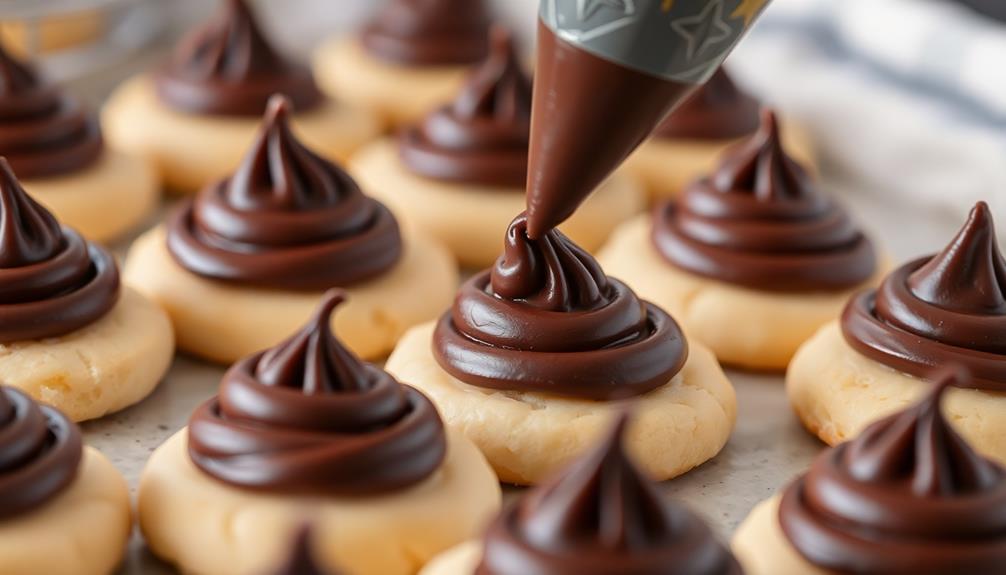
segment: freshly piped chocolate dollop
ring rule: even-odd
[[[381,494],[404,489],[421,481],[438,469],[447,451],[444,427],[432,403],[415,389],[401,384],[379,367],[360,361],[337,340],[330,328],[332,311],[344,300],[341,292],[332,290],[325,295],[316,314],[302,330],[275,347],[237,362],[224,376],[217,396],[195,410],[189,425],[189,454],[197,467],[222,482],[249,489],[290,494],[320,494],[342,496]]]
[[[83,446],[79,428],[56,409],[39,404],[22,392],[10,387],[0,386],[0,521],[31,511],[50,500],[71,484],[77,475],[83,454]]]
[[[817,566],[840,573],[940,575],[1000,573],[1006,563],[1006,470],[974,452],[940,413],[940,402],[949,386],[970,386],[966,371],[950,369],[933,375],[934,387],[918,404],[869,426],[858,438],[829,450],[819,456],[808,473],[791,484],[783,494],[779,511],[780,524],[787,538],[806,559]]]
[[[522,214],[512,222],[507,232],[504,252],[492,269],[480,272],[462,285],[451,310],[443,315],[436,326],[433,345],[435,358],[448,373],[471,385],[494,389],[538,392],[586,399],[607,400],[640,395],[664,385],[681,369],[687,357],[687,343],[678,325],[666,312],[640,299],[621,281],[606,276],[594,259],[555,229],[536,241],[528,238],[526,217]]]
[[[849,301],[843,313],[841,324],[846,341],[855,349],[866,356],[903,372],[922,377],[933,368],[952,362],[966,366],[973,375],[973,386],[999,392],[1006,391],[1006,262],[1000,252],[989,207],[980,201],[972,210],[967,222],[947,247],[939,254],[910,261],[889,274],[878,289],[862,292]]]
[[[321,569],[315,561],[311,542],[311,530],[309,526],[304,526],[296,534],[291,552],[285,563],[270,575],[337,575],[334,571]]]
[[[6,159],[0,158],[0,344],[60,336],[88,325],[105,315],[117,302],[119,293],[119,275],[114,259],[107,251],[84,240],[76,231],[61,226],[52,215],[24,192]]]
[[[739,138],[753,134],[759,128],[759,113],[760,105],[757,100],[738,88],[724,69],[720,68],[707,83],[698,88],[694,94],[680,104],[654,131],[655,137],[671,139],[710,140],[723,140]]]
[[[383,60],[407,66],[437,66],[470,64],[478,62],[485,58],[488,52],[488,38],[491,19],[485,0],[391,0],[361,33],[361,42],[369,53]]]
[[[662,497],[654,483],[640,472],[629,458],[622,446],[626,423],[624,416],[596,450],[584,456],[558,477],[526,494],[493,522],[486,535],[482,561],[474,575],[525,575],[530,573],[556,575],[595,575],[619,573],[638,575],[740,575],[743,571],[728,550],[719,543],[702,520],[686,508]]]
[[[687,188],[679,200],[661,205],[654,211],[652,241],[659,252],[670,264],[695,274],[759,290],[790,292],[836,291],[852,288],[868,280],[875,272],[876,258],[872,244],[858,229],[844,210],[817,190],[804,170],[786,154],[782,147],[774,114],[765,112],[759,132],[727,153],[715,173],[697,181]]]
[[[494,28],[491,55],[469,78],[467,83],[453,103],[431,113],[418,125],[403,131],[399,141],[399,151],[404,164],[412,171],[420,175],[440,180],[523,189],[526,180],[532,91],[530,78],[522,70],[509,32],[500,28]]]
[[[241,165],[231,177],[202,191],[196,198],[185,201],[169,220],[168,248],[175,260],[189,271],[210,278],[279,289],[318,290],[347,285],[381,275],[398,261],[402,250],[400,231],[394,218],[384,205],[364,195],[356,183],[341,169],[311,152],[296,139],[289,126],[289,106],[283,97],[271,101],[258,136]]]
[[[0,44],[0,155],[5,157],[22,178],[41,178],[74,172],[92,165],[102,153],[103,147],[98,121],[94,116],[88,114],[77,100],[64,93],[56,86],[43,80],[33,66],[12,56]]]
[[[160,99],[174,109],[196,114],[255,116],[262,114],[270,97],[278,93],[288,97],[296,111],[305,111],[324,100],[309,69],[284,57],[275,50],[263,34],[245,0],[225,0],[224,7],[217,17],[192,32],[181,41],[171,59],[155,76],[156,89]]]

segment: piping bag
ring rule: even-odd
[[[612,173],[672,110],[713,74],[770,0],[541,0],[538,23],[538,46],[533,98],[527,191],[528,236],[538,238],[570,216],[585,198]]]

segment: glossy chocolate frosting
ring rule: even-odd
[[[86,168],[95,162],[103,150],[102,139],[97,118],[88,114],[77,100],[64,93],[56,86],[43,80],[34,67],[13,57],[0,44],[0,155],[5,157],[22,178],[40,178],[70,173]]]
[[[682,368],[687,356],[687,343],[675,320],[654,305],[641,300],[621,281],[606,276],[595,260],[556,229],[537,240],[528,239],[526,217],[522,214],[512,222],[507,232],[504,252],[493,268],[477,274],[462,285],[452,308],[440,318],[434,334],[433,347],[435,358],[446,371],[467,384],[494,389],[539,392],[584,399],[611,400],[644,394],[665,384]]]
[[[690,185],[676,202],[668,202],[654,211],[652,240],[659,253],[674,266],[695,274],[754,289],[787,292],[837,291],[852,288],[868,280],[875,273],[876,257],[871,242],[860,232],[844,209],[817,190],[807,174],[782,148],[774,114],[765,112],[759,132],[725,154],[715,173]]]
[[[83,455],[83,446],[79,428],[56,409],[37,403],[27,395],[12,387],[0,386],[0,521],[31,511],[54,497],[71,484],[77,475]]]
[[[1000,573],[1006,564],[1006,470],[974,452],[940,413],[940,402],[949,386],[969,386],[968,375],[964,369],[946,369],[930,376],[936,383],[920,402],[867,428],[858,438],[829,450],[819,456],[807,474],[793,482],[783,494],[779,511],[780,524],[788,540],[811,564],[840,573],[867,573],[879,575],[951,575]]]
[[[843,312],[841,324],[846,341],[856,350],[870,358],[903,372],[923,378],[932,368],[952,362],[964,365],[971,371],[975,387],[1001,392],[1006,391],[1006,262],[1000,252],[989,207],[980,201],[972,210],[967,222],[947,247],[939,254],[910,261],[889,274],[878,289],[865,291],[852,298]]]
[[[759,113],[760,105],[757,100],[738,88],[725,70],[721,68],[715,72],[709,81],[700,87],[677,107],[656,129],[653,134],[659,138],[702,140],[722,140],[739,138],[753,134],[759,128]]]
[[[331,314],[344,299],[340,291],[327,291],[316,313],[302,330],[273,348],[238,361],[225,374],[216,397],[199,407],[190,419],[188,452],[197,467],[220,481],[242,488],[294,495],[305,494],[344,496],[381,494],[397,491],[422,481],[439,468],[447,450],[444,427],[432,403],[417,390],[401,384],[379,367],[360,361],[337,340],[331,329]]]
[[[467,83],[453,103],[431,113],[418,125],[405,130],[399,138],[399,151],[403,162],[412,171],[420,175],[440,180],[523,189],[526,178],[532,89],[530,79],[522,69],[509,32],[501,28],[494,28],[491,55],[468,79]]]
[[[663,497],[654,483],[633,464],[622,446],[627,418],[622,417],[608,436],[594,451],[584,456],[559,476],[526,494],[493,522],[487,533],[482,561],[474,575],[603,575],[613,574],[650,575],[740,575],[743,571],[728,550],[720,544],[702,520],[688,509]]]
[[[88,243],[74,230],[61,226],[52,215],[25,192],[5,159],[0,158],[0,344],[60,336],[91,324],[110,310],[117,301],[119,293],[119,275],[114,259],[102,248]]]
[[[174,109],[196,114],[255,116],[262,114],[270,97],[277,93],[287,96],[296,111],[307,110],[321,102],[323,98],[309,69],[284,57],[273,48],[260,29],[246,0],[225,0],[224,7],[217,17],[192,32],[180,42],[172,58],[155,76],[156,89],[161,100]]]
[[[485,0],[390,0],[361,34],[361,43],[369,53],[383,60],[407,66],[438,66],[472,64],[485,58],[488,51],[488,38],[491,19]]]
[[[288,101],[278,96],[271,100],[259,133],[240,167],[230,178],[204,189],[196,198],[185,201],[169,220],[167,246],[174,259],[188,271],[210,278],[272,288],[298,290],[319,290],[360,282],[384,273],[398,261],[403,247],[397,221],[384,205],[365,195],[345,171],[305,148],[290,131]]]
[[[311,541],[311,530],[309,526],[304,526],[297,532],[290,555],[282,566],[270,575],[337,575],[334,571],[321,569],[314,560]]]

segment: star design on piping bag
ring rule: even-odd
[[[743,16],[745,27],[749,26],[752,21],[766,4],[767,0],[741,0],[740,4],[735,9],[730,15],[730,18],[735,19]]]
[[[632,15],[635,11],[634,0],[577,0],[577,15],[580,21],[585,21],[597,14],[601,9],[610,9],[618,12],[620,16]]]
[[[723,0],[715,0],[706,5],[701,12],[695,15],[678,19],[671,23],[671,28],[686,40],[686,56],[689,61],[699,55],[708,48],[733,36],[733,29],[723,20]]]

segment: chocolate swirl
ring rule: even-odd
[[[369,53],[383,60],[409,66],[435,66],[471,64],[483,60],[488,52],[488,38],[491,19],[485,0],[391,0],[362,32],[361,43]]]
[[[338,575],[330,570],[323,570],[315,563],[311,542],[311,530],[309,526],[304,526],[297,532],[290,555],[282,567],[272,573],[272,575]]]
[[[940,412],[940,402],[949,386],[969,386],[969,376],[963,369],[946,369],[934,374],[935,387],[916,405],[871,425],[856,439],[829,450],[819,456],[808,473],[789,486],[782,496],[778,519],[785,534],[796,549],[814,565],[842,573],[943,575],[999,573],[1006,564],[1006,469],[980,456],[955,432]]]
[[[83,446],[79,428],[56,409],[36,403],[31,397],[16,389],[0,385],[0,521],[31,511],[56,496],[73,482],[77,475],[83,455]]]
[[[698,88],[695,93],[679,105],[654,131],[655,137],[671,139],[722,140],[739,138],[753,134],[759,128],[759,102],[738,88],[724,69],[720,68],[707,83]]]
[[[547,573],[551,575],[585,575],[621,573],[636,575],[740,575],[743,571],[728,550],[720,544],[700,518],[686,508],[662,497],[656,485],[642,474],[628,457],[622,445],[627,419],[623,416],[596,450],[584,456],[558,477],[526,494],[497,518],[487,532],[482,560],[474,575],[524,575],[530,573]]]
[[[6,343],[60,336],[86,326],[105,315],[117,303],[119,292],[119,275],[114,259],[107,251],[84,240],[76,231],[61,226],[52,215],[25,192],[5,159],[0,158],[0,343]]]
[[[18,174],[25,178],[40,178],[74,172],[92,165],[102,153],[103,145],[97,118],[88,114],[77,100],[67,95],[54,85],[43,80],[32,66],[13,57],[0,44],[0,156],[5,156]]]
[[[509,31],[498,27],[493,30],[491,55],[469,78],[467,83],[453,103],[430,114],[418,125],[405,130],[399,140],[399,153],[405,165],[415,173],[434,179],[523,189],[526,178],[532,89],[530,78],[522,71]]]
[[[765,112],[759,133],[726,154],[715,174],[692,183],[676,203],[668,202],[654,212],[652,239],[659,253],[673,265],[695,274],[759,290],[787,292],[839,291],[860,285],[872,276],[876,267],[876,257],[871,243],[858,229],[844,210],[817,190],[804,170],[785,153],[781,145],[774,113]]]
[[[210,278],[279,289],[318,290],[360,282],[384,273],[398,261],[403,247],[397,221],[384,205],[364,195],[356,183],[344,171],[305,148],[291,133],[287,100],[278,96],[272,99],[255,142],[239,168],[230,178],[203,190],[196,198],[185,201],[169,220],[168,248],[175,260],[189,271]]]
[[[314,316],[303,329],[276,347],[236,362],[224,376],[217,396],[196,409],[189,424],[189,455],[197,467],[218,480],[243,488],[294,495],[308,493],[341,496],[382,494],[403,489],[423,480],[439,468],[447,450],[444,427],[432,403],[415,389],[398,383],[393,377],[376,366],[360,361],[335,338],[330,326],[333,309],[344,300],[340,291],[328,291]]]
[[[939,254],[910,261],[889,274],[878,289],[865,291],[853,297],[842,314],[841,324],[845,340],[858,352],[905,373],[923,377],[933,368],[952,362],[964,365],[973,373],[973,386],[999,392],[1006,391],[1006,262],[999,250],[992,218],[987,205],[980,201],[972,210],[967,222],[950,244]]]
[[[644,394],[665,384],[682,368],[687,356],[687,343],[675,320],[654,305],[640,300],[622,281],[607,277],[593,258],[555,229],[547,233],[539,240],[528,239],[526,217],[522,214],[512,222],[507,232],[504,252],[491,270],[480,272],[462,285],[451,310],[443,315],[435,328],[433,350],[437,361],[448,373],[469,384],[490,389],[530,391],[594,400],[611,400]]]
[[[251,10],[244,0],[226,0],[224,8],[217,17],[192,32],[180,42],[172,58],[154,77],[159,98],[174,109],[195,114],[254,116],[262,114],[270,97],[277,93],[287,95],[296,111],[308,110],[324,100],[307,66],[290,61],[275,50],[261,31]]]

